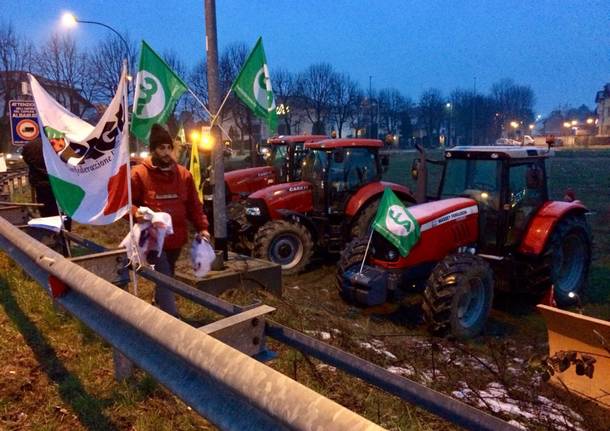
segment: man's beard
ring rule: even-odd
[[[172,163],[173,160],[172,160],[170,156],[161,157],[155,156],[153,156],[152,159],[153,165],[154,165],[161,168],[165,168],[169,167]]]

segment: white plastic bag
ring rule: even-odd
[[[196,277],[204,277],[210,270],[215,257],[215,253],[210,243],[206,240],[197,235],[192,242],[191,251],[191,263]]]

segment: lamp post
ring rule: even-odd
[[[449,111],[449,115],[448,132],[448,146],[451,147],[452,141],[452,121],[453,107],[451,103],[447,101],[446,106],[446,107]]]
[[[130,55],[129,45],[123,36],[115,29],[107,24],[95,21],[85,20],[79,20],[76,16],[69,12],[67,12],[62,15],[62,23],[65,27],[70,28],[75,27],[78,23],[98,25],[103,27],[113,32],[121,41],[124,47],[125,51],[125,59],[127,63],[127,77],[128,81],[131,81],[131,76],[129,75],[130,69],[129,57]],[[128,83],[128,94],[130,85]]]

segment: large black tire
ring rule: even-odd
[[[380,201],[379,199],[375,199],[371,202],[362,210],[356,216],[352,222],[350,233],[350,239],[365,236],[368,231],[375,216],[379,205]]]
[[[361,265],[366,250],[367,238],[363,237],[359,238],[356,238],[350,242],[342,252],[336,267],[336,286],[343,299],[352,303],[353,298],[347,298],[343,295],[343,291],[342,287],[343,283],[343,277],[346,272],[358,267]]]
[[[231,202],[227,205],[226,209],[229,222],[228,226],[230,227],[229,238],[229,245],[233,251],[249,254],[253,248],[254,244],[252,236],[254,236],[248,232],[241,232],[242,228],[248,224],[244,206],[242,202]]]
[[[303,271],[310,260],[313,252],[313,244],[311,235],[308,229],[303,225],[282,220],[277,220],[268,222],[257,231],[254,238],[254,244],[253,253],[255,257],[266,259],[281,265],[283,273],[288,275],[297,274]]]
[[[550,278],[554,288],[555,298],[559,306],[575,305],[583,296],[586,289],[591,259],[591,237],[590,228],[584,217],[568,216],[558,222],[546,247],[546,254],[550,260]]]
[[[428,279],[424,293],[423,311],[430,330],[435,333],[444,333],[448,331],[457,338],[464,339],[471,338],[479,334],[483,330],[492,306],[494,284],[493,275],[490,267],[484,259],[475,255],[458,253],[446,257],[436,266]]]

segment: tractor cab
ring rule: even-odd
[[[277,183],[283,183],[300,180],[301,163],[305,155],[306,151],[305,147],[307,143],[327,139],[328,137],[324,135],[300,135],[288,136],[280,135],[280,136],[269,138],[267,141],[268,146],[264,156],[268,165],[273,167],[276,173]]]
[[[490,147],[480,146],[463,146],[445,150],[445,165],[438,191],[438,198],[468,197],[477,202],[479,214],[479,237],[478,246],[481,253],[501,256],[515,248],[521,241],[531,218],[548,199],[547,179],[545,161],[552,153],[546,149],[533,147],[497,146]]]
[[[418,182],[420,201],[439,200],[457,197],[465,197],[473,199],[477,203],[479,215],[479,233],[478,248],[481,253],[500,256],[514,249],[521,241],[531,218],[548,199],[546,159],[553,154],[552,150],[535,147],[509,146],[458,146],[445,151],[443,161],[426,160],[425,168],[419,159],[413,164],[412,175]],[[431,165],[437,165],[436,173],[431,169]]]
[[[344,139],[342,140],[329,140],[306,144],[307,154],[303,159],[302,166],[301,179],[311,184],[312,190],[313,210],[322,214],[343,216],[347,202],[361,186],[381,180],[381,164],[378,151],[382,144],[380,140],[366,139]]]

